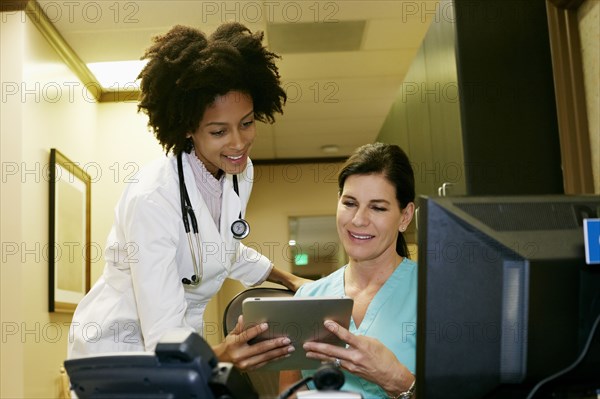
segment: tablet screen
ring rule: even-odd
[[[289,337],[295,349],[289,357],[272,361],[258,370],[283,370],[316,369],[322,364],[320,360],[306,358],[302,343],[309,341],[324,342],[340,346],[345,346],[344,342],[325,328],[323,324],[325,320],[333,320],[345,328],[349,327],[353,303],[353,299],[346,297],[262,297],[244,299],[242,306],[245,326],[253,326],[265,322],[269,323],[269,328],[249,343],[285,336]]]

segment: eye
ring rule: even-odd
[[[245,122],[243,122],[242,125],[244,128],[247,128],[254,124],[254,120],[250,120]]]
[[[372,209],[378,212],[383,212],[387,211],[387,208],[382,207],[378,206],[372,206]]]
[[[344,200],[343,199],[342,204],[347,207],[351,207],[356,206],[356,203],[354,201]]]
[[[211,135],[216,137],[220,137],[224,135],[225,134],[225,130],[218,130],[220,131],[216,131],[210,132]]]

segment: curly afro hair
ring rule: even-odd
[[[211,105],[217,97],[234,90],[248,94],[253,100],[255,117],[258,121],[273,123],[275,112],[282,113],[282,106],[286,100],[286,95],[280,84],[280,77],[274,61],[280,56],[267,50],[262,44],[263,32],[253,33],[241,23],[224,23],[208,39],[204,33],[194,28],[178,25],[173,27],[170,31],[153,39],[153,45],[147,49],[142,59],[148,59],[148,62],[137,78],[141,80],[141,93],[138,110],[147,114],[149,118],[148,125],[151,129],[167,154],[172,150],[175,154],[188,149],[186,135],[197,129],[207,107]]]

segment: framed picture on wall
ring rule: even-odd
[[[49,195],[49,243],[48,248],[49,270],[49,312],[73,312],[79,302],[90,288],[90,265],[91,261],[90,234],[91,181],[90,177],[77,163],[73,162],[55,148],[50,150],[49,180],[50,184]]]

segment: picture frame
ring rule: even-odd
[[[49,312],[73,313],[79,302],[90,289],[91,247],[91,178],[81,167],[53,147],[50,151],[49,180],[49,243],[48,248],[49,270]]]

